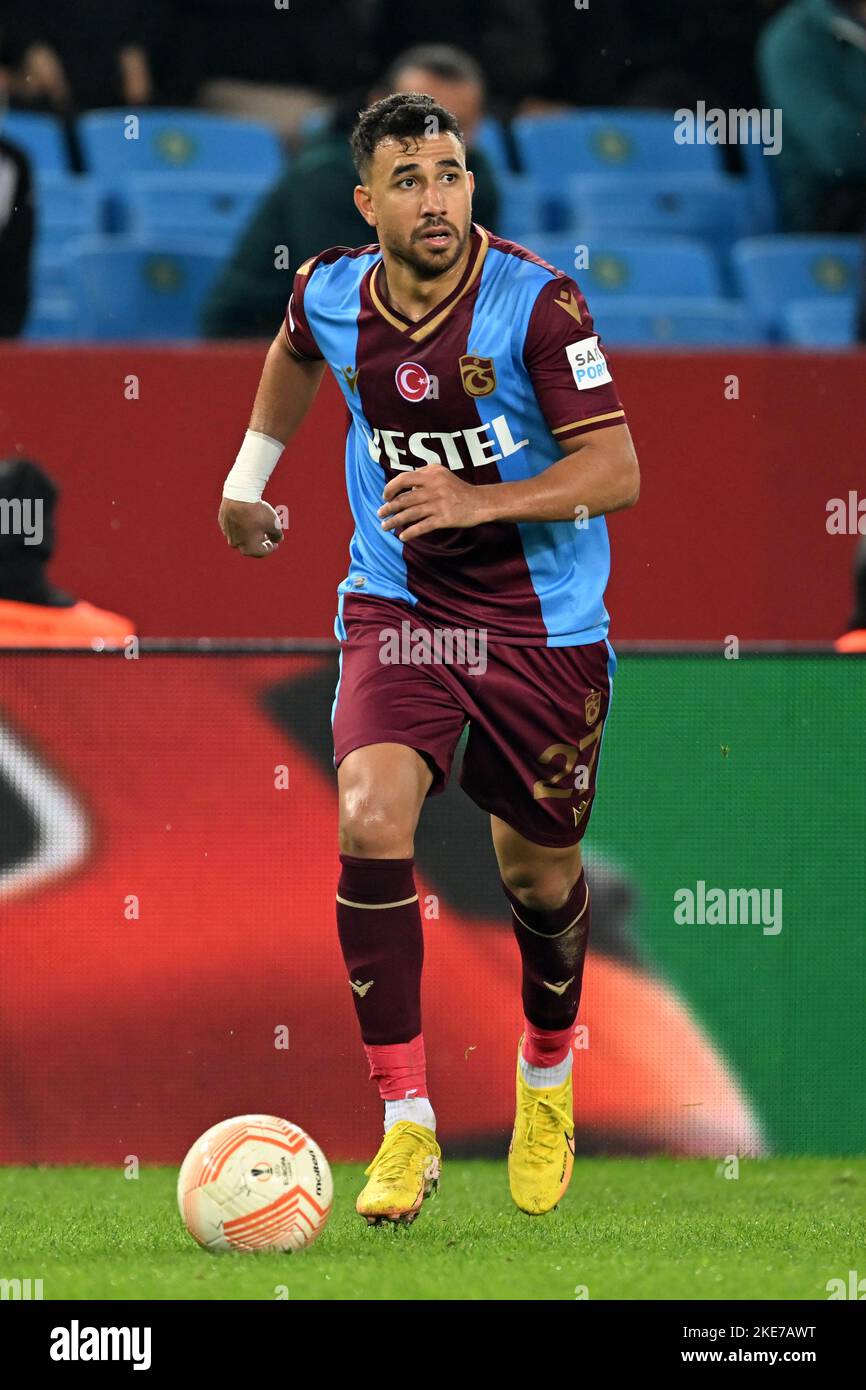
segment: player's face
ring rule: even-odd
[[[471,225],[472,174],[466,170],[463,148],[455,136],[449,133],[422,137],[416,142],[389,138],[376,148],[365,189],[357,189],[356,202],[369,224],[375,227],[382,247],[414,270],[420,278],[433,279],[453,268],[467,248]]]

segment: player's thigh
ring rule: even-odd
[[[523,836],[512,826],[492,813],[490,819],[493,844],[503,883],[529,906],[544,910],[554,910],[565,902],[581,872],[582,862],[580,843],[559,847],[537,844]]]
[[[488,642],[487,668],[474,684],[475,707],[471,713],[469,737],[460,772],[460,785],[480,807],[507,824],[527,842],[541,848],[568,849],[580,842],[589,821],[595,792],[601,740],[610,701],[609,649],[604,641],[577,647],[522,647]],[[530,852],[521,848],[520,857],[526,860]]]
[[[337,768],[339,806],[339,829],[340,847],[343,853],[383,858],[408,857],[413,854],[414,836],[423,803],[433,779],[433,773],[426,759],[413,748],[402,743],[384,742],[358,747],[344,757]]]
[[[412,853],[412,840],[424,797],[441,793],[447,783],[454,754],[466,718],[459,685],[447,667],[417,663],[399,647],[396,655],[382,644],[387,633],[400,633],[408,608],[403,604],[371,596],[352,602],[348,595],[342,612],[346,635],[341,642],[341,669],[332,714],[334,753],[340,797],[340,833],[343,852],[382,857],[405,857]]]

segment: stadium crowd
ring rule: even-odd
[[[488,73],[491,102],[497,115],[553,103],[581,105],[684,105],[702,97],[714,105],[753,104],[760,94],[752,56],[759,31],[781,0],[730,0],[724,5],[696,5],[693,0],[605,0],[604,5],[574,6],[563,0],[440,0],[434,11],[393,0],[290,0],[186,0],[43,0],[35,7],[27,0],[6,0],[0,27],[0,56],[14,101],[64,113],[102,106],[199,103],[261,112],[263,100],[285,110],[290,125],[292,106],[369,88],[402,50],[434,39],[461,47]],[[281,8],[292,15],[289,23],[279,24]],[[574,10],[582,10],[576,30]]]
[[[388,0],[105,0],[6,1],[0,21],[0,102],[10,113],[0,135],[0,335],[63,336],[62,287],[44,231],[60,234],[50,201],[59,196],[20,136],[21,115],[50,113],[63,133],[65,170],[87,176],[91,171],[82,123],[99,110],[214,112],[258,121],[279,135],[287,161],[251,202],[203,295],[195,327],[208,336],[250,336],[269,331],[283,294],[284,273],[323,245],[356,241],[360,230],[348,197],[354,177],[345,136],[358,108],[389,91],[422,87],[456,110],[466,131],[477,176],[477,219],[498,227],[500,207],[519,208],[528,194],[526,153],[515,133],[520,123],[577,110],[663,111],[687,109],[782,111],[785,133],[772,169],[749,169],[748,150],[730,138],[717,152],[719,171],[764,179],[773,207],[760,218],[721,219],[715,231],[728,241],[765,232],[862,235],[866,226],[866,0],[729,0],[723,7],[684,0],[612,0],[586,6],[561,0],[444,0],[431,11]],[[504,234],[571,231],[585,219],[577,206],[560,219],[504,217]],[[135,215],[110,211],[109,200],[83,232],[132,231]],[[502,162],[479,136],[485,121],[502,143]],[[293,263],[274,272],[273,247],[286,243]],[[731,295],[734,275],[722,267],[718,294]],[[821,266],[827,282],[846,273],[834,261]],[[743,192],[746,177],[727,183],[732,201]],[[662,187],[656,199],[660,209],[676,195]],[[764,324],[760,333],[785,337],[783,330]]]
[[[678,224],[676,217],[695,215],[685,188],[698,189],[704,174],[663,169],[655,190],[638,199],[640,181],[656,178],[652,144],[636,172],[601,173],[599,203],[636,201],[628,231],[643,233],[642,215],[672,216],[672,232],[699,232],[709,284],[692,285],[693,300],[625,306],[612,291],[629,288],[613,254],[603,257],[608,275],[589,289],[613,341],[701,344],[786,341],[808,346],[828,311],[826,347],[854,340],[854,325],[839,326],[860,300],[858,336],[866,341],[866,292],[852,247],[866,230],[866,0],[730,0],[723,6],[687,0],[574,0],[440,0],[435,12],[395,0],[143,0],[6,0],[0,18],[0,338],[267,337],[285,312],[287,273],[326,245],[357,244],[364,235],[350,196],[356,180],[347,135],[359,109],[389,92],[424,90],[458,115],[476,177],[475,218],[565,265],[576,236],[585,236],[586,206],[546,207],[535,182],[545,145],[532,144],[532,121],[555,131],[544,155],[559,185],[570,113],[608,111],[620,121],[598,132],[611,168],[637,130],[627,114],[703,109],[782,112],[784,127],[778,159],[752,159],[744,143],[724,142],[702,195],[719,226]],[[147,294],[180,284],[163,255],[142,298],[130,298],[125,317],[116,309],[119,280],[109,282],[110,252],[156,228],[168,253],[176,226],[187,228],[190,206],[203,208],[213,222],[191,220],[195,235],[220,250],[200,251],[205,272],[190,304],[179,295],[175,319],[144,323]],[[756,338],[747,323],[750,259],[761,260],[759,241],[792,242],[803,232],[821,244],[809,293],[834,292],[836,303],[809,297],[789,305],[786,324],[771,306]],[[95,112],[169,116],[177,128],[156,132],[169,156],[166,173],[137,187],[127,168],[98,168],[99,141],[85,130]],[[243,154],[211,188],[194,167],[184,168],[183,115],[210,112],[259,124],[265,158],[247,181]],[[53,620],[90,621],[81,604],[49,586],[43,572],[53,544],[51,534],[38,554],[6,545],[0,558],[0,603],[43,607]],[[856,604],[847,636],[859,648],[866,628],[866,552],[861,544],[854,570]],[[108,306],[101,321],[86,322],[87,280],[78,278],[79,300],[70,293],[76,267],[88,264]],[[781,303],[804,291],[806,259],[793,260],[774,292]],[[21,460],[0,461],[0,495],[14,497],[22,484]],[[160,225],[154,209],[178,202],[175,224]],[[659,272],[659,240],[646,252],[651,282]],[[119,275],[129,281],[136,262],[118,257]],[[99,250],[74,252],[86,231]],[[754,189],[771,203],[755,218]],[[289,258],[278,264],[273,251],[284,244]],[[111,127],[107,147],[124,145]],[[179,198],[185,178],[194,203]],[[40,473],[53,508],[52,481]]]

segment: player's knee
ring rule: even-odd
[[[361,857],[396,858],[410,857],[413,853],[413,827],[411,817],[399,805],[380,797],[349,792],[341,798],[339,836],[341,852]]]
[[[503,881],[512,893],[528,908],[543,911],[554,911],[566,904],[577,876],[565,866],[536,866],[527,864],[506,870],[502,875]]]

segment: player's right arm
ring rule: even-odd
[[[268,350],[245,439],[234,466],[225,481],[218,522],[228,544],[247,556],[261,558],[273,552],[282,540],[282,532],[274,509],[261,498],[264,487],[286,444],[296,432],[311,407],[326,367],[303,316],[302,302],[306,281],[299,271],[284,323]]]

